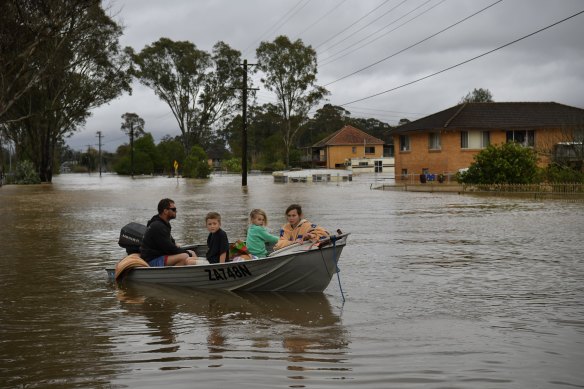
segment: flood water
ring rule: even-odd
[[[61,175],[50,185],[0,187],[0,387],[7,388],[408,388],[584,388],[584,203],[580,202],[369,190],[372,176],[355,177],[354,182],[274,184],[271,176],[250,176],[248,190],[242,190],[239,176],[215,176],[208,180],[186,180],[87,175]],[[256,207],[266,209],[273,232],[284,222],[284,209],[291,203],[301,203],[307,218],[326,227],[352,233],[340,261],[340,277],[345,303],[336,277],[323,294],[241,294],[140,286],[118,288],[107,281],[104,267],[115,264],[125,253],[116,243],[122,226],[132,221],[144,223],[156,212],[157,201],[166,196],[176,201],[179,216],[173,222],[173,235],[179,243],[205,242],[204,214],[216,210],[223,216],[223,227],[232,239],[244,237],[249,210]]]

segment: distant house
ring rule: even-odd
[[[222,168],[223,156],[225,155],[226,151],[224,147],[220,145],[211,145],[206,151],[209,166],[214,170],[219,170]]]
[[[452,174],[469,166],[473,161],[473,157],[488,146],[514,141],[535,149],[540,157],[539,163],[543,166],[556,159],[558,154],[566,155],[566,145],[580,145],[584,136],[584,109],[569,106],[552,102],[493,102],[491,103],[463,103],[396,128],[392,131],[395,147],[395,165],[396,179],[407,179],[410,175],[431,174]],[[570,154],[573,161],[576,156]],[[581,164],[582,152],[579,157]]]
[[[352,158],[371,159],[383,159],[384,141],[377,138],[361,130],[349,125],[347,125],[313,145],[312,150],[313,161],[317,161],[318,166],[331,169],[338,168],[346,168],[350,166]],[[372,168],[375,165],[371,163]]]

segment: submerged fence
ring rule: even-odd
[[[584,199],[584,183],[541,183],[539,184],[491,184],[469,185],[463,185],[462,191],[468,193],[478,193],[507,195],[518,195],[539,198],[565,198]]]
[[[551,183],[529,184],[484,184],[478,185],[447,183],[428,182],[423,184],[418,183],[414,184],[403,182],[392,184],[383,184],[375,186],[371,185],[371,189],[418,192],[453,192],[461,194],[476,194],[481,195],[504,196],[525,197],[539,199],[566,199],[578,201],[584,201],[584,183]]]

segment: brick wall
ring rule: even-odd
[[[326,167],[329,168],[334,169],[336,164],[344,164],[346,160],[353,158],[361,158],[365,157],[372,158],[383,158],[383,144],[376,144],[374,145],[370,144],[368,145],[354,145],[332,146],[327,146],[327,160]],[[375,147],[375,151],[374,154],[365,154],[365,146],[370,147]],[[355,151],[353,154],[353,147],[355,147]]]
[[[395,153],[395,168],[396,180],[400,180],[403,169],[407,169],[407,174],[420,175],[424,169],[428,169],[430,174],[453,174],[462,168],[466,168],[474,161],[473,157],[481,151],[481,149],[460,149],[460,132],[450,130],[441,132],[441,150],[429,150],[429,136],[427,132],[409,134],[410,140],[410,151],[400,151],[399,135],[394,135]],[[538,165],[542,167],[549,165],[551,149],[559,142],[573,141],[573,129],[535,129],[535,149],[538,153],[539,158]],[[494,145],[506,143],[506,130],[490,130],[490,143]]]

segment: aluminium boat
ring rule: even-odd
[[[116,268],[106,268],[110,281],[127,282],[141,282],[194,288],[252,292],[258,291],[281,292],[322,292],[327,288],[333,276],[338,270],[338,261],[347,241],[348,233],[341,233],[329,237],[315,244],[308,242],[301,244],[296,243],[272,253],[268,257],[264,258],[219,264],[201,264],[186,266],[149,267],[145,264],[129,267],[123,271],[118,270],[116,275]],[[182,247],[194,249],[199,257],[203,256],[207,246],[190,245]]]

